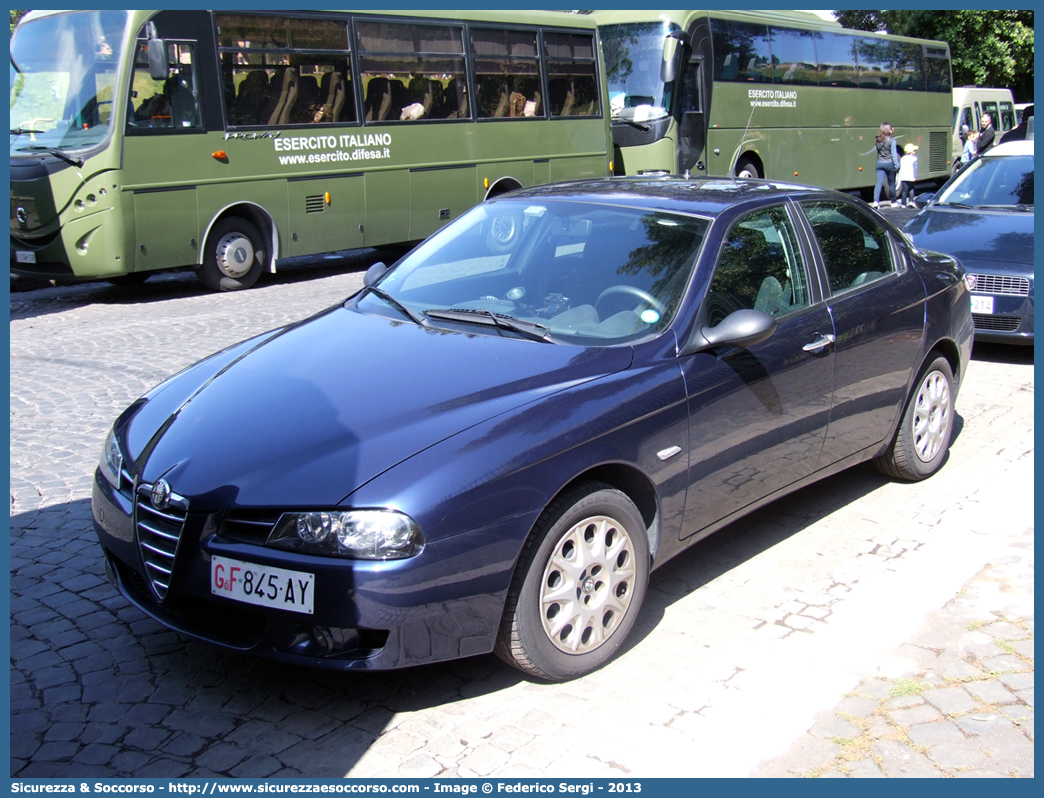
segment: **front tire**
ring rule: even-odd
[[[551,504],[542,514],[526,544],[511,583],[495,652],[501,659],[527,673],[551,681],[563,681],[582,676],[603,666],[617,653],[633,627],[648,586],[649,556],[645,522],[631,500],[623,493],[607,485],[593,482],[575,487]]]
[[[923,370],[915,384],[915,391],[909,400],[893,444],[887,452],[874,460],[875,466],[883,473],[893,478],[908,481],[923,480],[939,470],[946,458],[953,432],[955,389],[955,382],[949,362],[943,357],[937,357]]]
[[[217,221],[207,239],[207,248],[203,264],[196,271],[199,281],[207,288],[213,291],[228,291],[241,290],[252,287],[257,281],[263,269],[265,258],[264,244],[258,230],[250,221],[237,217],[230,217]]]

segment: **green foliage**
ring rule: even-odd
[[[843,10],[834,12],[843,26],[860,30],[887,31],[892,34],[946,41],[950,46],[954,86],[973,85],[1011,88],[1017,101],[1033,101],[1034,25],[1033,10],[950,10],[940,14],[937,10],[901,10],[891,11]]]
[[[12,34],[18,22],[29,11],[25,10],[10,10],[10,30]]]

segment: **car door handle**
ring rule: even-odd
[[[837,338],[832,334],[823,335],[821,333],[818,338],[807,344],[803,348],[804,351],[809,352],[817,352],[833,344]]]

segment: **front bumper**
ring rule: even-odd
[[[11,256],[10,268],[13,273],[23,276],[65,281],[83,279],[103,279],[120,276],[133,269],[133,261],[123,257],[124,243],[122,225],[112,208],[66,220],[60,231],[40,238],[34,238],[10,235]],[[31,253],[32,263],[20,262],[15,252]]]
[[[1030,295],[1025,297],[1021,296],[993,295],[994,312],[990,314],[973,313],[976,342],[1012,344],[1021,345],[1034,345],[1034,303],[1032,289]]]
[[[514,517],[494,526],[427,543],[422,552],[413,558],[395,561],[364,561],[303,555],[225,539],[217,532],[221,514],[187,514],[177,548],[169,588],[160,600],[146,578],[135,527],[135,506],[128,494],[116,490],[96,472],[92,500],[95,529],[105,554],[106,574],[121,593],[142,611],[178,632],[234,650],[308,666],[342,670],[395,668],[454,659],[492,651],[517,554],[535,517]],[[315,575],[314,613],[306,614],[258,606],[210,594],[210,562],[215,554],[264,566],[311,572]]]

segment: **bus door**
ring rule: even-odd
[[[196,58],[198,47],[195,41],[176,41],[167,39],[168,77],[160,81],[151,77],[146,52],[139,40],[126,110],[124,149],[124,172],[133,197],[135,271],[146,271],[195,264],[198,255],[197,230],[197,202],[195,181],[185,178],[191,165],[200,159],[192,154],[203,145],[199,134],[203,133],[200,105],[200,82]]]
[[[688,61],[683,77],[681,90],[678,144],[678,174],[706,174],[706,119],[703,99],[703,66],[701,58],[694,58]]]

